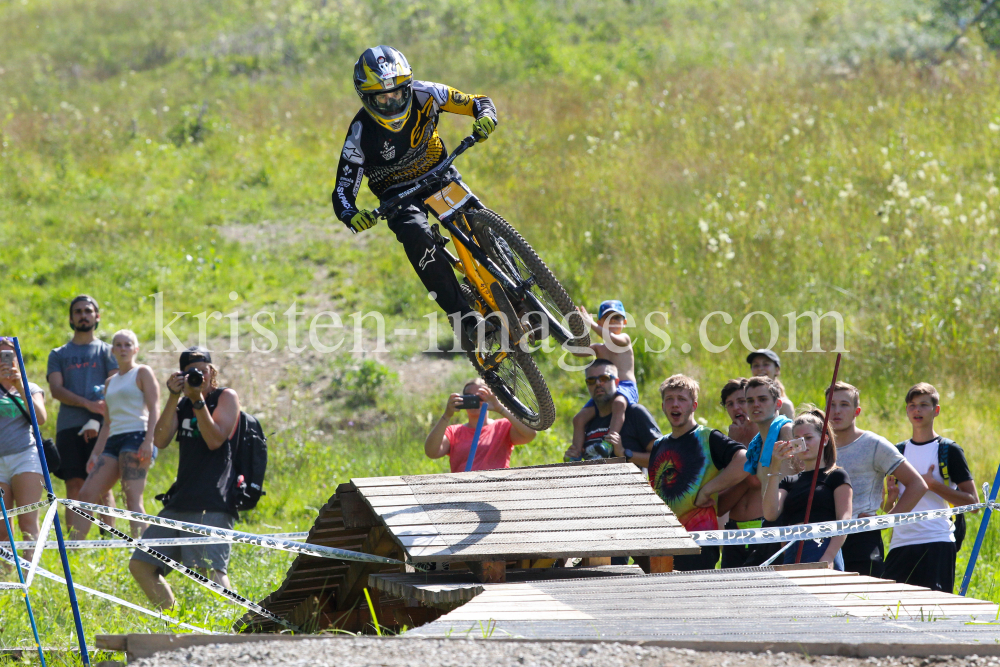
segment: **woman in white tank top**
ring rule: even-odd
[[[151,368],[145,365],[136,365],[135,360],[139,347],[136,335],[128,330],[122,330],[113,335],[112,351],[119,365],[118,374],[108,378],[105,387],[107,415],[87,466],[88,476],[80,492],[81,502],[98,503],[120,478],[127,508],[134,512],[145,513],[143,498],[147,472],[154,458],[153,436],[159,412],[159,386]],[[131,531],[133,537],[140,537],[146,525],[132,520]],[[73,535],[72,539],[86,539],[84,535]]]

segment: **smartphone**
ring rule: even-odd
[[[0,367],[3,367],[5,369],[11,369],[13,368],[15,352],[12,350],[0,350]]]
[[[801,438],[796,438],[789,441],[790,445],[792,446],[791,450],[792,454],[797,454],[801,453],[806,452],[808,448],[804,439],[800,437]]]
[[[479,409],[481,406],[481,399],[479,396],[472,394],[461,394],[462,402],[459,404],[458,409]]]

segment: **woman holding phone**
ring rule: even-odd
[[[775,442],[774,456],[781,460],[779,472],[770,474],[780,477],[780,482],[767,484],[763,497],[764,518],[785,525],[795,525],[803,523],[824,424],[824,412],[816,408],[810,408],[800,412],[793,422],[793,440]],[[810,523],[851,519],[853,493],[849,477],[845,470],[836,466],[836,447],[832,430],[827,424],[826,441],[823,452],[822,464],[817,476],[814,496],[809,519]],[[826,561],[833,564],[834,569],[844,571],[844,561],[840,550],[846,535],[819,540],[813,539],[804,540],[801,563]],[[785,563],[794,563],[799,546],[794,545],[785,552]]]
[[[30,393],[39,426],[44,424],[47,418],[43,389],[31,382],[26,393],[14,351],[13,338],[0,337],[0,488],[4,492],[3,501],[8,510],[40,501],[44,488],[44,480],[28,409],[24,397]],[[39,532],[38,510],[17,516],[22,535],[25,540],[36,540]],[[0,523],[0,532],[4,540],[8,539],[5,527]],[[25,557],[31,558],[31,552],[26,552]]]
[[[536,432],[521,423],[499,402],[493,393],[481,378],[475,378],[464,386],[461,394],[451,394],[446,402],[445,411],[425,440],[425,454],[433,460],[448,455],[451,472],[464,472],[482,406],[487,406],[490,411],[501,414],[501,419],[485,419],[473,462],[472,470],[481,470],[509,468],[513,446],[527,444],[534,439]],[[466,424],[449,424],[458,410],[465,410]]]
[[[134,363],[139,350],[138,337],[131,330],[121,330],[114,334],[112,341],[112,352],[119,366],[118,373],[108,378],[105,387],[107,415],[87,466],[88,476],[80,492],[81,502],[98,503],[120,478],[129,511],[145,513],[143,498],[147,472],[154,458],[153,434],[158,419],[160,391],[152,368]],[[133,537],[140,537],[145,527],[141,522],[131,521],[131,533]],[[74,535],[74,539],[85,539],[84,535]]]

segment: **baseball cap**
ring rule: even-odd
[[[210,352],[206,348],[198,346],[194,346],[181,353],[180,358],[180,370],[183,371],[189,365],[193,363],[200,362],[212,363]]]
[[[776,364],[776,366],[780,367],[780,360],[777,354],[773,351],[769,349],[758,349],[747,356],[746,360],[748,364],[752,364],[753,358],[757,356],[764,356]]]
[[[598,314],[598,320],[604,319],[604,317],[613,313],[617,313],[624,316],[626,315],[624,307],[620,300],[605,300],[600,304]]]

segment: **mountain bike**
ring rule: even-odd
[[[462,277],[461,289],[470,306],[484,317],[485,323],[479,327],[478,341],[465,341],[464,347],[473,366],[501,402],[515,417],[534,430],[547,430],[555,421],[555,407],[545,379],[531,355],[538,350],[543,339],[550,336],[561,345],[585,347],[590,345],[589,329],[567,292],[526,240],[500,215],[484,206],[466,185],[448,172],[454,160],[477,142],[471,134],[438,166],[404,186],[404,190],[382,203],[373,213],[377,217],[388,218],[403,206],[420,201],[450,234],[457,256],[448,251],[438,224],[431,226],[440,250]],[[456,328],[461,337],[463,327]]]

